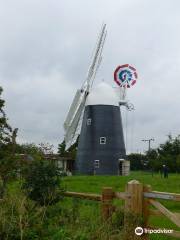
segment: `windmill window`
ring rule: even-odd
[[[97,160],[94,160],[94,168],[99,168],[99,164],[100,166],[99,162],[101,161]]]
[[[92,120],[90,119],[92,118],[88,118],[87,121],[87,125],[91,125]]]
[[[100,137],[100,144],[106,144],[106,137]]]

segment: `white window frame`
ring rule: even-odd
[[[100,167],[100,160],[94,160],[94,168],[96,169]]]
[[[100,143],[101,145],[105,145],[106,143],[106,137],[100,137]]]
[[[91,125],[92,121],[91,117],[90,119],[89,117],[87,120],[87,125]]]

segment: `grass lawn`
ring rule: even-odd
[[[144,184],[148,184],[151,185],[153,190],[156,191],[169,192],[180,193],[180,174],[170,174],[168,179],[161,178],[161,176],[157,173],[152,176],[150,173],[140,172],[131,172],[130,176],[79,176],[65,177],[63,181],[65,186],[68,191],[84,192],[95,193],[101,193],[102,187],[112,187],[116,191],[124,191],[126,185],[128,181],[133,180],[138,180]],[[180,229],[165,217],[150,217],[150,224],[159,227],[169,229],[175,229],[180,231]],[[166,201],[162,200],[161,202],[170,210],[173,212],[180,212],[180,202]],[[151,235],[151,239],[175,239],[173,238],[157,234],[155,235]],[[92,204],[91,209],[92,207],[92,212],[94,211],[93,206],[97,208],[97,206]],[[118,201],[122,204],[122,201]],[[79,201],[84,201],[83,199]],[[85,207],[84,209],[85,212]]]

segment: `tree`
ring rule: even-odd
[[[66,147],[65,140],[63,140],[62,143],[61,142],[58,146],[58,152],[59,156],[63,157],[67,155]]]
[[[165,165],[167,166],[170,172],[180,172],[180,135],[174,138],[173,139],[171,135],[169,135],[167,140],[165,143],[158,145],[160,146],[156,149],[150,149],[152,150],[146,152],[146,154],[147,168],[153,170],[157,171],[162,170],[162,166]],[[131,163],[136,165],[136,168],[139,163],[139,158],[138,160],[136,155],[136,159],[132,154],[131,158],[132,158],[135,160]],[[131,166],[134,167],[134,166],[135,165]]]
[[[166,165],[168,167],[169,171],[174,172],[180,171],[179,161],[180,149],[180,135],[174,138],[173,139],[171,135],[167,137],[169,138],[168,139],[164,144],[160,144],[159,148],[157,149],[158,155],[158,160],[159,160],[161,164],[161,169],[162,167],[162,165]]]
[[[158,154],[156,149],[149,149],[151,150],[147,151],[146,155],[147,161],[147,168],[152,169],[150,170],[155,170],[155,171],[160,169],[160,165],[161,165],[159,160],[158,158]]]
[[[25,176],[25,182],[23,186],[23,188],[25,191],[28,197],[36,202],[41,205],[51,205],[55,203],[60,200],[61,196],[62,188],[60,188],[60,184],[61,180],[60,177],[59,170],[52,162],[45,160],[41,160],[39,161],[32,161],[31,166],[30,165],[29,170]]]
[[[39,145],[39,149],[42,153],[43,155],[52,154],[53,154],[53,147],[55,147],[51,144],[47,143],[40,143]]]
[[[144,168],[144,163],[146,159],[146,156],[138,153],[133,153],[128,155],[128,159],[130,162],[131,170],[143,170]]]
[[[76,158],[78,143],[79,137],[78,137],[74,144],[72,144],[66,151],[66,147],[65,140],[63,140],[61,144],[58,145],[58,152],[59,156],[64,157],[68,157],[72,159],[75,159]]]
[[[5,102],[1,97],[1,95],[3,91],[2,87],[0,87],[0,147],[1,147],[5,144],[9,143],[11,138],[12,129],[8,123],[7,122],[7,118],[5,113],[3,109],[4,108]]]
[[[43,157],[43,153],[39,146],[35,145],[37,144],[31,143],[28,143],[24,144],[20,144],[22,145],[18,144],[16,146],[16,151],[18,154],[22,154],[29,155],[33,158],[37,159],[41,159]]]
[[[7,183],[13,176],[14,178],[18,165],[18,163],[17,158],[15,154],[16,148],[16,138],[18,129],[16,128],[13,130],[8,123],[8,120],[5,113],[3,107],[4,109],[5,102],[1,97],[1,95],[3,90],[0,86],[0,198],[3,198],[6,189]]]
[[[158,147],[158,152],[159,154],[164,156],[168,154],[173,155],[171,156],[175,156],[179,154],[180,154],[180,137],[179,135],[173,139],[172,136],[168,136],[168,140],[163,144],[160,144],[159,149]]]

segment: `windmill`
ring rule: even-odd
[[[75,171],[78,173],[91,175],[94,174],[100,174],[117,175],[119,171],[119,159],[124,159],[126,154],[124,140],[121,115],[120,109],[120,105],[124,105],[128,109],[132,109],[132,105],[126,101],[126,89],[135,83],[132,79],[133,76],[137,77],[136,74],[132,74],[132,71],[136,72],[130,65],[120,66],[115,70],[114,77],[116,82],[119,86],[117,90],[113,88],[104,81],[95,87],[92,87],[98,69],[102,59],[102,52],[107,33],[106,28],[106,24],[103,24],[98,39],[88,72],[86,79],[81,88],[77,90],[74,98],[64,123],[65,137],[66,147],[69,148],[76,140],[80,132],[80,135],[78,145],[77,155],[75,163]]]

